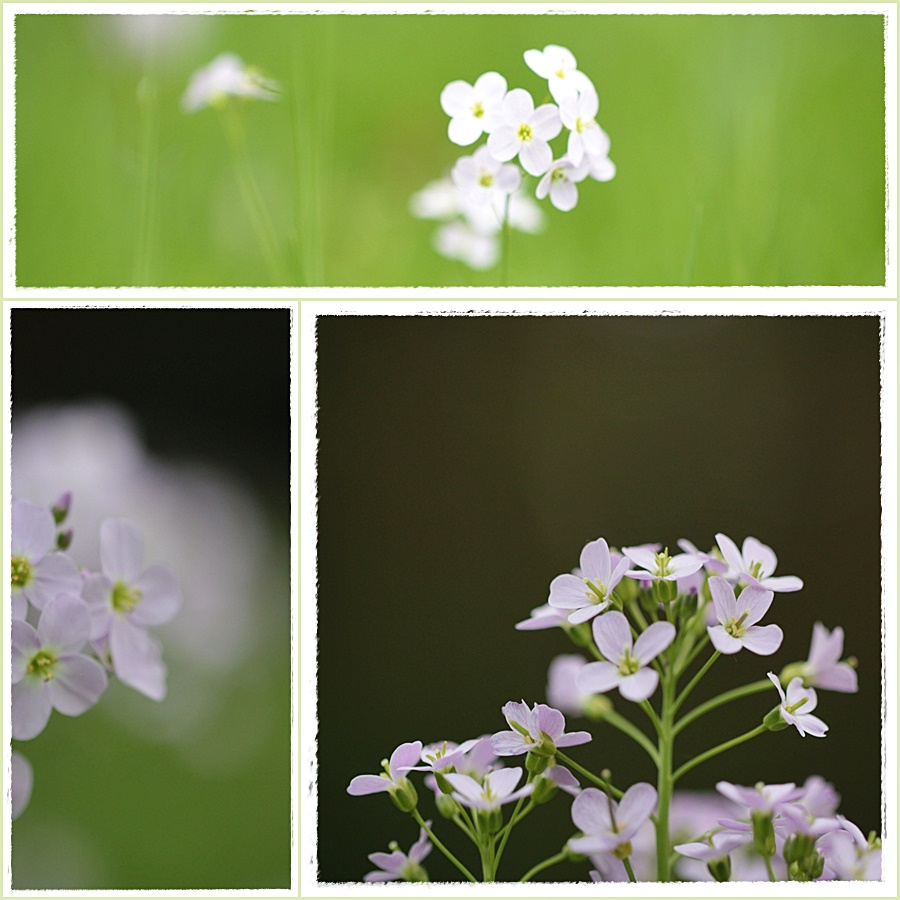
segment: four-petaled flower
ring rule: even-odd
[[[376,775],[367,774],[355,776],[351,781],[347,789],[348,793],[354,796],[360,796],[385,791],[395,792],[403,788],[406,780],[406,773],[413,769],[419,761],[423,747],[421,741],[402,743],[393,752],[389,760],[382,760],[383,772]]]
[[[593,90],[593,86],[588,76],[578,70],[576,58],[567,48],[557,45],[551,44],[544,47],[543,51],[532,49],[525,51],[524,59],[529,68],[541,77],[546,79],[552,96],[558,103],[567,97],[575,96],[580,92]]]
[[[543,199],[549,195],[552,205],[559,210],[565,212],[571,211],[576,205],[578,200],[578,193],[577,184],[585,179],[589,173],[589,161],[586,157],[578,166],[569,157],[565,156],[552,163],[550,168],[543,176],[536,189],[536,195],[537,199]]]
[[[54,708],[66,716],[79,716],[95,704],[107,686],[107,677],[102,665],[81,652],[90,634],[90,616],[86,605],[78,596],[61,594],[44,606],[36,629],[24,620],[13,620],[11,624],[11,665],[12,737],[17,740],[31,740],[43,731]]]
[[[80,594],[82,581],[75,562],[63,553],[53,552],[56,547],[56,526],[50,510],[25,501],[13,499],[11,511],[11,611],[13,619],[26,619],[28,600],[39,610],[60,593]]]
[[[471,156],[465,156],[459,159],[452,170],[453,181],[463,194],[479,206],[495,202],[498,198],[502,201],[517,190],[521,183],[521,174],[516,166],[502,163],[493,157],[486,146],[482,146]]]
[[[492,771],[484,776],[482,784],[467,775],[456,773],[451,773],[444,776],[454,789],[452,796],[459,802],[468,807],[490,811],[528,795],[534,790],[534,783],[527,783],[521,788],[515,789],[522,775],[522,770],[519,766]]]
[[[579,165],[584,157],[597,158],[607,157],[610,147],[610,139],[595,120],[599,107],[598,95],[592,86],[576,96],[569,96],[560,101],[560,117],[564,126],[570,130],[567,147],[567,156],[575,166]]]
[[[573,802],[571,812],[572,820],[584,835],[569,839],[568,845],[575,853],[588,854],[612,852],[620,858],[631,855],[632,850],[630,840],[651,815],[657,803],[657,792],[649,783],[636,783],[629,788],[618,803],[597,788],[588,788],[582,791]]]
[[[479,742],[480,738],[474,738],[459,745],[449,741],[438,742],[424,746],[421,752],[421,760],[425,765],[411,767],[411,771],[444,772],[459,765],[468,752]]]
[[[777,651],[783,641],[783,633],[780,627],[773,624],[762,626],[755,625],[765,614],[772,602],[774,595],[772,591],[754,587],[746,587],[736,599],[732,586],[723,577],[713,576],[707,579],[715,611],[719,624],[706,627],[713,646],[722,654],[735,654],[744,647],[759,655],[770,655]]]
[[[578,689],[586,693],[604,693],[617,686],[623,698],[636,702],[649,698],[656,689],[659,678],[658,673],[648,665],[673,642],[676,630],[670,622],[654,622],[633,642],[630,626],[626,617],[620,612],[612,611],[594,620],[593,632],[596,643],[606,661],[587,663],[576,679]]]
[[[421,863],[433,849],[424,827],[420,829],[419,838],[412,846],[408,854],[403,854],[395,841],[390,844],[391,853],[377,852],[369,855],[368,859],[380,869],[366,873],[363,880],[367,882],[383,882],[397,880],[416,882],[428,881],[428,877]],[[430,829],[432,822],[427,820],[426,824]]]
[[[110,653],[113,670],[120,681],[156,700],[162,700],[166,694],[166,669],[161,660],[158,646],[145,631],[146,627],[164,624],[175,616],[182,602],[177,580],[170,571],[160,566],[142,567],[142,541],[136,528],[124,519],[109,519],[102,522],[100,534],[100,551],[102,574],[91,574],[84,580],[83,595],[91,612],[91,640]]]
[[[630,570],[625,574],[631,578],[639,580],[650,578],[654,580],[676,581],[699,570],[703,564],[702,560],[688,553],[677,554],[673,557],[669,556],[667,548],[661,552],[655,551],[644,546],[622,547],[623,552],[640,568]]]
[[[565,733],[565,719],[562,713],[544,704],[535,704],[531,710],[524,701],[520,702],[510,701],[504,705],[502,710],[511,730],[499,732],[492,736],[491,743],[494,753],[500,756],[518,755],[530,752],[549,757],[553,755],[556,747],[569,747],[585,743],[591,740],[592,736],[584,731]]]
[[[631,562],[623,556],[613,570],[609,547],[605,539],[601,538],[585,545],[580,555],[580,575],[563,574],[554,578],[550,585],[549,603],[551,607],[574,611],[567,616],[570,623],[577,624],[587,621],[606,609],[609,605],[612,593],[623,577]]]
[[[479,77],[473,85],[461,80],[454,81],[446,85],[440,96],[441,107],[451,119],[448,126],[448,137],[455,145],[468,146],[478,139],[484,132],[490,132],[496,123],[495,115],[497,108],[506,95],[507,87],[506,79],[497,72],[487,72]]]
[[[716,538],[720,550],[729,567],[725,577],[732,582],[742,578],[750,585],[777,592],[793,592],[802,589],[803,581],[795,576],[772,576],[777,564],[777,558],[772,549],[752,536],[746,538],[740,551],[732,540],[722,533],[717,533]]]
[[[808,734],[818,737],[824,737],[829,727],[819,718],[811,714],[817,704],[817,698],[816,691],[811,688],[804,688],[802,679],[798,677],[793,678],[789,684],[786,693],[783,689],[777,676],[770,672],[768,676],[777,689],[781,698],[780,714],[783,720],[790,725],[794,725],[802,736]]]
[[[553,155],[548,142],[560,133],[562,126],[558,108],[552,104],[545,104],[535,109],[533,99],[528,91],[518,88],[508,92],[497,112],[498,124],[488,137],[487,147],[496,159],[506,162],[517,156],[526,172],[536,176],[541,175],[551,167]]]

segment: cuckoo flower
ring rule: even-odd
[[[25,621],[12,620],[11,665],[12,737],[17,740],[30,740],[42,732],[48,721],[53,708],[68,716],[80,715],[95,704],[107,686],[106,673],[98,662],[81,653],[90,633],[90,616],[85,602],[75,595],[61,594],[44,606],[36,629]]]
[[[670,558],[667,548],[661,552],[655,551],[644,546],[622,547],[623,551],[639,568],[626,571],[627,576],[639,580],[650,578],[654,580],[676,581],[699,570],[703,564],[702,560],[692,554],[682,553]]]
[[[397,880],[416,882],[429,881],[428,877],[421,863],[433,849],[424,828],[420,828],[419,838],[412,846],[408,854],[403,854],[395,841],[390,844],[391,853],[378,852],[368,855],[369,860],[380,869],[367,873],[364,877],[365,882],[383,882]],[[425,824],[430,828],[432,823],[429,821]]]
[[[135,527],[123,519],[108,519],[101,524],[100,549],[102,573],[89,575],[84,582],[83,594],[91,613],[91,640],[108,647],[113,669],[119,680],[158,701],[166,696],[165,667],[161,661],[158,647],[145,631],[145,627],[164,624],[174,617],[181,605],[181,596],[175,575],[160,566],[142,567],[142,541]]]
[[[548,142],[560,133],[562,126],[558,108],[552,104],[546,104],[535,109],[533,99],[527,90],[516,88],[508,93],[499,107],[497,127],[489,134],[487,145],[490,152],[498,161],[506,162],[518,156],[523,167],[529,174],[540,176],[550,168],[553,156]]]
[[[482,146],[471,156],[465,156],[459,159],[452,170],[453,181],[463,194],[477,205],[494,204],[498,199],[505,203],[505,198],[518,190],[521,183],[521,174],[515,165],[501,163],[493,157],[486,146]]]
[[[880,881],[882,877],[882,858],[881,841],[873,835],[868,841],[859,828],[843,816],[837,815],[841,828],[823,836],[816,845],[824,855],[826,869],[835,879],[846,880]]]
[[[752,537],[746,538],[740,551],[732,540],[722,533],[717,533],[716,538],[720,550],[729,567],[726,577],[731,581],[742,579],[749,585],[777,592],[792,592],[800,590],[803,586],[802,580],[795,576],[772,576],[777,564],[777,557],[771,548]]]
[[[719,624],[706,628],[715,649],[724,654],[733,654],[744,648],[759,655],[771,655],[781,646],[783,633],[779,626],[772,624],[764,626],[756,625],[771,605],[774,595],[772,591],[754,587],[746,587],[736,599],[732,586],[723,577],[713,576],[707,580]]]
[[[571,211],[577,204],[578,198],[578,190],[576,185],[587,177],[589,168],[589,161],[585,158],[578,165],[569,157],[565,156],[554,162],[538,184],[535,195],[539,199],[543,199],[549,195],[552,205],[559,210],[565,212]]]
[[[656,671],[648,665],[673,642],[676,631],[674,625],[668,622],[654,622],[633,642],[628,620],[621,612],[613,611],[595,619],[593,626],[595,641],[606,661],[586,664],[578,676],[576,682],[578,689],[586,693],[604,693],[617,686],[623,698],[636,702],[649,698],[656,689],[659,677]]]
[[[238,56],[232,53],[222,53],[210,63],[193,74],[182,100],[182,109],[189,113],[197,111],[207,106],[218,106],[230,96],[256,99],[273,100],[277,99],[280,88],[277,82],[263,78],[257,70],[246,66]]]
[[[468,752],[479,742],[478,738],[466,741],[459,745],[453,742],[445,741],[426,745],[421,752],[421,760],[425,765],[411,767],[411,771],[445,772],[451,768],[455,768],[460,765]]]
[[[619,857],[630,856],[632,851],[630,840],[653,812],[657,801],[657,791],[648,783],[637,783],[629,788],[618,803],[596,788],[586,788],[573,801],[571,813],[574,824],[583,833],[582,837],[571,838],[567,844],[575,853],[588,854],[612,852]]]
[[[545,46],[543,50],[531,49],[524,52],[524,59],[529,68],[541,77],[546,79],[552,96],[558,103],[567,97],[577,96],[579,92],[593,90],[593,86],[589,78],[577,69],[577,60],[567,48],[557,45],[551,44]]]
[[[56,547],[56,524],[50,510],[25,501],[13,499],[11,511],[11,610],[13,619],[25,619],[28,600],[39,610],[60,593],[81,594],[82,579],[74,562],[63,553],[53,552]]]
[[[413,769],[420,758],[423,746],[421,741],[402,743],[393,752],[389,760],[382,760],[384,772],[374,775],[360,775],[353,778],[347,789],[348,793],[355,796],[365,795],[378,792],[395,790],[405,778],[407,772]]]
[[[568,625],[567,616],[564,610],[555,608],[548,603],[531,610],[530,617],[520,622],[515,625],[516,630],[524,631],[549,629],[555,627],[564,627]]]
[[[562,574],[553,579],[550,585],[549,605],[558,609],[574,610],[569,614],[568,621],[573,624],[578,624],[589,620],[608,607],[612,593],[631,564],[631,560],[623,556],[613,570],[609,548],[605,539],[600,538],[585,545],[580,556],[580,575]]]
[[[724,781],[719,781],[716,786],[717,790],[725,797],[748,810],[772,814],[777,813],[782,805],[795,800],[802,795],[802,789],[798,789],[795,783],[772,784],[768,785],[760,782],[751,787],[738,785]],[[719,824],[725,824],[724,820],[720,820]]]
[[[544,704],[536,704],[530,710],[525,702],[509,701],[503,708],[503,713],[510,726],[510,730],[496,733],[491,738],[492,750],[499,756],[512,756],[531,752],[541,756],[551,757],[557,747],[568,747],[586,743],[592,739],[591,735],[584,731],[565,733],[565,719],[562,713]]]
[[[522,775],[522,768],[514,767],[492,771],[485,775],[481,784],[468,775],[451,773],[444,776],[454,789],[452,796],[459,802],[468,807],[490,811],[528,795],[534,790],[534,783],[529,783],[517,790],[515,789]]]
[[[579,165],[584,157],[599,158],[608,156],[610,144],[609,138],[595,120],[599,106],[598,96],[592,86],[576,96],[569,96],[560,101],[560,115],[563,125],[570,130],[567,147],[567,155],[574,165]]]
[[[778,691],[781,698],[780,714],[784,722],[795,726],[802,736],[809,734],[818,737],[824,737],[828,729],[827,725],[817,717],[811,714],[817,704],[817,697],[815,689],[803,687],[802,679],[798,677],[793,678],[789,684],[786,692],[782,689],[779,679],[771,672],[767,675]]]
[[[454,81],[445,86],[441,94],[440,101],[443,111],[452,118],[448,126],[448,137],[455,145],[466,146],[472,144],[485,132],[490,132],[496,123],[497,108],[506,95],[507,85],[506,79],[497,72],[487,72],[479,77],[473,85],[461,80]]]

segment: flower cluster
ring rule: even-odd
[[[495,265],[500,256],[499,233],[506,227],[533,233],[541,228],[542,215],[527,192],[527,176],[538,179],[534,195],[540,200],[549,197],[551,204],[560,211],[571,211],[578,202],[578,184],[589,178],[607,182],[615,176],[615,166],[609,158],[610,138],[597,122],[599,103],[597,91],[588,76],[579,70],[574,55],[564,47],[549,44],[542,50],[530,49],[523,54],[526,65],[545,81],[551,100],[536,106],[532,93],[522,88],[509,89],[505,76],[493,71],[482,74],[473,84],[459,79],[446,85],[440,96],[441,109],[449,116],[448,137],[457,146],[470,146],[486,135],[486,141],[471,154],[461,157],[453,167],[449,178],[433,182],[412,197],[412,214],[445,222],[435,235],[435,246],[439,253],[481,270]],[[565,149],[554,150],[550,143],[566,131]]]
[[[170,621],[182,605],[176,577],[162,566],[142,567],[142,539],[133,525],[122,519],[108,519],[102,524],[100,538],[101,573],[82,570],[66,552],[73,540],[72,530],[62,528],[73,500],[67,493],[50,509],[14,498],[11,513],[11,711],[12,739],[32,740],[44,730],[54,709],[67,716],[79,716],[95,705],[107,687],[109,673],[156,701],[166,696],[166,671],[159,644],[146,629]],[[33,775],[27,760],[16,753],[13,778],[14,805],[20,813],[30,796]]]
[[[707,552],[683,539],[675,556],[658,543],[611,548],[603,537],[587,543],[581,552],[579,568],[551,579],[548,601],[515,627],[523,631],[557,627],[593,658],[564,653],[550,664],[547,693],[553,705],[510,701],[501,708],[509,729],[461,743],[403,743],[383,765],[382,774],[353,777],[347,791],[354,795],[388,791],[396,807],[412,815],[422,830],[408,857],[396,850],[373,877],[418,880],[424,875],[418,863],[429,839],[468,881],[476,881],[473,871],[440,842],[419,811],[419,794],[411,780],[412,772],[425,771],[437,812],[460,829],[479,851],[483,880],[496,881],[502,853],[517,822],[556,795],[571,795],[570,817],[576,831],[558,852],[529,869],[519,880],[527,881],[547,867],[588,858],[593,881],[675,880],[872,880],[881,878],[881,842],[874,830],[868,836],[838,812],[839,794],[824,779],[813,775],[803,784],[717,784],[718,795],[704,796],[674,790],[682,776],[706,761],[762,734],[795,730],[802,736],[826,737],[828,726],[816,715],[817,689],[856,692],[855,660],[842,660],[844,632],[815,623],[808,659],[684,709],[694,689],[720,656],[743,652],[768,658],[780,649],[785,635],[776,623],[762,624],[778,594],[803,589],[797,576],[774,575],[778,560],[770,547],[749,536],[740,550],[725,534],[716,535],[716,546]],[[604,722],[639,747],[654,766],[656,785],[642,781],[623,790],[615,785],[609,768],[594,773],[567,754],[592,740],[590,731],[567,730],[564,713]],[[726,704],[767,694],[769,707],[754,714],[753,727],[685,761],[677,755],[676,738],[683,729]],[[656,743],[605,696],[615,688],[627,704],[648,718]],[[450,133],[469,137],[478,125],[460,114]],[[486,103],[499,82],[476,83],[479,103]],[[524,766],[502,767],[508,757],[524,758]],[[560,75],[582,83],[574,67]]]

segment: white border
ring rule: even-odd
[[[11,797],[9,789],[11,766],[11,747],[8,737],[3,743],[3,810],[2,815],[3,897],[103,897],[107,896],[140,897],[160,895],[194,897],[298,897],[299,821],[299,780],[298,775],[300,668],[298,663],[300,650],[299,557],[299,522],[297,492],[299,466],[298,363],[297,302],[220,301],[206,304],[151,302],[138,305],[144,308],[262,309],[271,308],[290,310],[290,439],[291,443],[290,484],[291,508],[290,526],[291,604],[291,798],[290,811],[291,844],[290,887],[282,889],[210,890],[13,890],[11,884]],[[3,422],[3,505],[1,510],[3,539],[3,647],[9,647],[11,626],[10,603],[10,519],[6,512],[11,506],[11,312],[15,309],[38,308],[93,309],[137,308],[134,303],[99,303],[95,301],[44,302],[4,300],[2,304]],[[3,735],[11,735],[10,712],[10,682],[8,670],[4,664],[2,681],[3,691]]]
[[[304,773],[304,797],[309,798],[303,807],[301,890],[302,897],[413,896],[459,897],[598,897],[630,896],[729,897],[736,896],[897,897],[897,604],[897,309],[894,303],[827,301],[786,301],[776,305],[741,301],[730,302],[725,312],[700,301],[637,304],[624,302],[519,302],[509,309],[498,308],[488,302],[422,300],[414,305],[400,301],[343,303],[302,301],[300,323],[301,388],[301,595],[307,599],[301,607],[301,670],[304,685],[316,682],[317,624],[316,526],[316,321],[319,316],[418,315],[456,316],[625,315],[770,316],[793,315],[878,315],[883,319],[881,410],[882,415],[883,699],[883,764],[884,842],[882,882],[761,883],[607,884],[578,883],[500,884],[369,884],[357,883],[323,884],[316,880],[316,851],[318,794],[316,781],[317,721],[314,702],[305,703],[301,712],[301,766]]]
[[[885,252],[885,286],[707,287],[604,287],[547,289],[536,287],[521,289],[455,287],[437,290],[457,296],[467,293],[504,299],[559,297],[653,299],[661,297],[720,298],[724,297],[897,299],[897,5],[892,3],[589,3],[579,4],[495,3],[383,4],[371,3],[325,4],[304,3],[247,4],[63,3],[12,3],[3,5],[3,247],[3,296],[11,298],[56,298],[87,297],[114,299],[189,298],[291,298],[298,299],[429,296],[435,290],[410,287],[374,288],[321,287],[307,288],[256,288],[252,287],[204,288],[163,287],[159,288],[110,287],[90,288],[22,288],[15,284],[15,66],[14,17],[19,14],[148,14],[433,15],[493,14],[508,15],[674,15],[767,15],[790,14],[817,15],[882,15],[886,17],[885,53],[886,167]]]

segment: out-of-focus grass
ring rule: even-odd
[[[543,236],[512,235],[511,282],[540,285],[724,285],[883,284],[885,183],[883,19],[877,15],[633,16],[207,16],[192,40],[178,44],[171,34],[160,42],[154,69],[159,98],[158,194],[150,242],[149,283],[157,285],[266,285],[270,277],[243,205],[217,112],[182,113],[178,102],[192,72],[226,49],[237,53],[285,86],[281,102],[250,104],[244,111],[254,172],[277,227],[293,284],[390,285],[498,284],[499,269],[481,273],[438,257],[429,244],[434,225],[411,217],[407,198],[469,151],[450,144],[438,98],[444,84],[495,70],[542,101],[546,86],[522,61],[523,50],[553,42],[570,47],[599,90],[601,125],[610,133],[618,174],[610,184],[585,183],[577,209],[563,215],[544,202],[548,224]],[[17,282],[24,286],[134,284],[140,225],[141,121],[136,88],[147,71],[144,53],[126,47],[110,16],[16,16]]]

